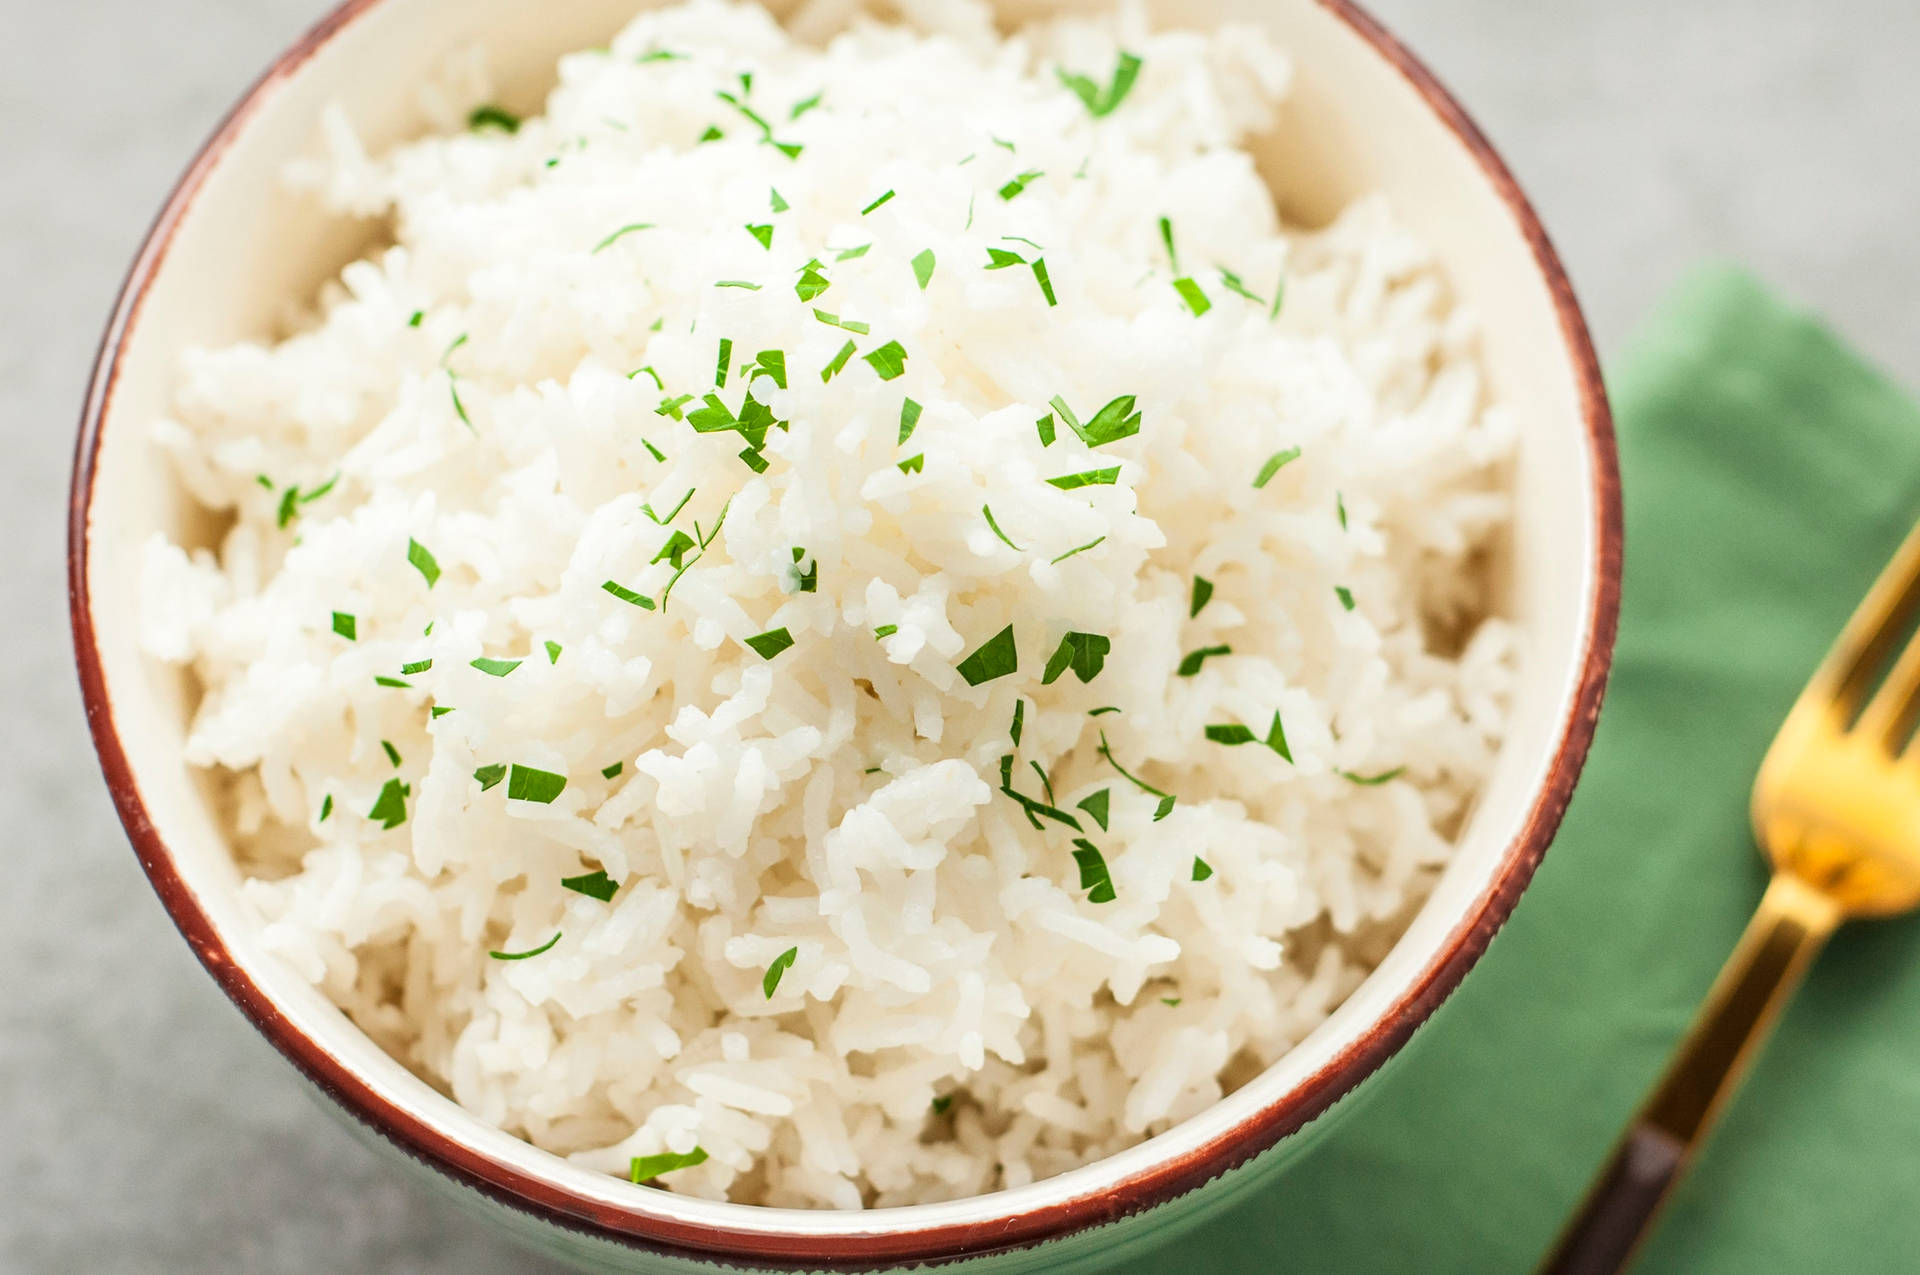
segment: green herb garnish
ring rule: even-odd
[[[1056,395],[1050,402],[1051,407],[1085,445],[1092,449],[1138,434],[1143,416],[1134,410],[1137,402],[1136,396],[1124,395],[1117,397],[1101,407],[1091,420],[1083,424],[1061,396]]]
[[[630,233],[656,228],[654,223],[629,223],[618,228],[599,241],[590,251],[590,255],[597,254]]]
[[[509,134],[517,133],[522,119],[497,104],[488,103],[475,107],[468,116],[468,125],[471,131],[480,131],[487,128],[497,128]]]
[[[350,641],[357,641],[357,624],[356,617],[351,614],[334,611],[332,615],[332,632]]]
[[[932,249],[925,249],[912,258],[911,266],[919,288],[923,291],[927,289],[936,267],[936,257]]]
[[[389,740],[381,739],[380,744],[391,765],[398,769],[402,764],[402,758],[396,747]]]
[[[1161,215],[1158,222],[1160,233],[1168,255],[1171,268],[1176,275],[1180,273],[1179,261],[1176,248],[1172,224],[1169,218]]]
[[[616,778],[623,772],[624,763],[619,760],[601,769],[602,777],[608,779]]]
[[[1119,465],[1110,468],[1091,470],[1047,479],[1048,484],[1062,490],[1072,490],[1089,486],[1106,485],[1114,485],[1120,472]]]
[[[1013,628],[1010,624],[962,660],[956,668],[968,684],[975,687],[1017,671],[1018,657]]]
[[[707,1153],[697,1145],[693,1151],[684,1155],[668,1152],[647,1156],[633,1158],[630,1167],[630,1180],[635,1184],[643,1183],[668,1172],[704,1163],[708,1158]]]
[[[816,108],[821,104],[824,89],[797,103],[790,109],[789,120],[797,120],[807,112]]]
[[[1074,838],[1072,854],[1080,872],[1080,887],[1089,891],[1087,898],[1089,902],[1098,903],[1113,901],[1116,896],[1107,865],[1099,849],[1091,842],[1083,838]]]
[[[1354,610],[1356,606],[1355,598],[1350,589],[1345,586],[1335,586],[1335,593],[1344,610],[1350,612]]]
[[[921,404],[907,396],[903,401],[900,417],[897,444],[903,444],[910,439],[921,417],[923,409]]]
[[[1102,831],[1107,831],[1109,826],[1110,788],[1103,788],[1076,803],[1077,808],[1086,811]]]
[[[855,352],[856,348],[854,341],[848,340],[841,349],[822,371],[821,376],[823,383],[827,383],[844,368]]]
[[[1104,89],[1085,75],[1067,72],[1064,68],[1056,68],[1056,74],[1060,82],[1078,97],[1093,116],[1100,118],[1109,115],[1124,101],[1137,79],[1142,65],[1142,60],[1133,54],[1121,50],[1110,82]]]
[[[1215,589],[1212,582],[1197,575],[1193,577],[1190,600],[1190,618],[1197,616],[1210,600]]]
[[[744,228],[761,244],[762,248],[770,251],[775,227],[771,224],[747,224]]]
[[[1298,458],[1301,454],[1301,448],[1296,446],[1274,453],[1263,465],[1251,485],[1256,489],[1261,489],[1285,466]]]
[[[1003,543],[1017,552],[1024,552],[1021,546],[1014,543],[999,526],[992,513],[989,505],[983,503],[981,510],[987,524],[995,536]]]
[[[920,473],[924,467],[924,454],[916,454],[897,463],[897,467],[903,474]]]
[[[591,873],[561,879],[561,887],[593,898],[603,903],[612,901],[618,890],[618,884],[602,869]]]
[[[1047,303],[1051,307],[1059,305],[1052,285],[1044,258],[1040,258],[1031,263],[1031,267],[1036,280]]]
[[[866,216],[877,210],[895,197],[895,190],[889,189],[861,210],[861,215]]]
[[[821,271],[821,262],[814,260],[803,267],[795,289],[798,298],[802,303],[810,302],[829,288],[830,282]]]
[[[694,400],[695,396],[691,394],[683,394],[663,399],[656,409],[656,415],[666,416],[676,420],[684,420],[683,406]],[[663,455],[656,458],[664,460]],[[648,449],[653,450],[650,444]]]
[[[1072,548],[1051,560],[1051,564],[1056,565],[1078,554],[1091,549],[1104,542],[1106,537],[1103,535],[1085,544]]]
[[[1017,253],[1004,249],[988,246],[986,250],[989,256],[989,263],[986,270],[994,270],[1027,264],[1026,259]]]
[[[1266,305],[1266,301],[1246,288],[1242,279],[1236,273],[1223,267],[1216,267],[1224,287],[1237,294],[1260,305]]]
[[[780,194],[776,189],[770,187],[770,207],[772,212],[776,214],[790,210],[790,205]]]
[[[1343,531],[1348,530],[1348,517],[1342,492],[1336,491],[1336,511],[1339,524]]]
[[[411,684],[399,678],[383,675],[376,675],[374,679],[378,686],[397,689],[411,689]]]
[[[816,308],[813,313],[819,322],[853,332],[860,335],[868,335],[871,331],[870,325],[862,321],[844,320],[839,316]]]
[[[1043,448],[1052,446],[1056,438],[1054,415],[1050,412],[1035,421],[1037,434]]]
[[[762,284],[741,280],[721,280],[714,283],[716,288],[726,288],[756,291],[762,290]]]
[[[489,951],[490,957],[497,960],[510,961],[527,959],[541,954],[553,948],[563,936],[563,932],[557,932],[554,936],[545,943],[534,949],[518,953],[511,953],[497,950]]]
[[[567,776],[514,763],[509,768],[507,797],[512,800],[522,800],[543,804],[551,804],[567,785]]]
[[[709,125],[696,141],[696,145],[724,139],[725,133],[716,125]]]
[[[1103,706],[1089,711],[1088,716],[1095,717],[1112,713],[1120,713],[1122,710],[1117,706]]]
[[[1183,277],[1173,280],[1173,287],[1196,318],[1202,316],[1212,308],[1212,303],[1197,283],[1190,278]]]
[[[885,624],[874,628],[874,636],[876,640],[882,640],[898,632],[898,624]]]
[[[549,658],[550,665],[556,665],[563,649],[562,644],[548,639],[544,644],[544,648]]]
[[[951,1107],[954,1098],[950,1093],[934,1097],[930,1104],[930,1109],[935,1116],[944,1115]]]
[[[1201,882],[1210,878],[1213,874],[1213,868],[1197,855],[1193,860],[1191,871],[1191,880],[1195,882]]]
[[[386,781],[367,817],[381,824],[383,830],[392,830],[405,822],[407,815],[405,802],[410,793],[410,786],[394,777]]]
[[[1180,663],[1177,670],[1177,676],[1190,677],[1197,675],[1208,657],[1232,654],[1230,646],[1224,645],[1216,645],[1201,648],[1187,654]]]
[[[430,718],[437,719],[455,711],[455,707],[436,705],[430,708]]]
[[[835,258],[836,262],[843,262],[863,258],[871,249],[872,243],[860,245],[837,252]]]
[[[1162,997],[1159,1002],[1170,1007],[1178,1007],[1182,1002],[1182,998],[1178,997]]]
[[[669,524],[686,505],[694,493],[694,488],[690,488],[668,514],[663,517],[656,515],[652,509],[650,503],[643,503],[641,507],[644,514],[657,525],[663,526]]]
[[[696,542],[684,532],[676,529],[650,561],[650,565],[664,560],[669,562],[676,570],[681,566],[684,555],[696,548]]]
[[[1366,786],[1376,786],[1384,784],[1404,774],[1407,767],[1402,766],[1371,776],[1364,776],[1344,770],[1336,770],[1340,776],[1357,785]]]
[[[897,378],[904,374],[908,354],[896,339],[890,341],[863,356],[863,360],[869,363],[882,380],[889,381]]]
[[[646,610],[653,610],[657,607],[653,600],[621,585],[612,580],[603,581],[602,589],[623,601]]]
[[[482,793],[499,784],[505,778],[508,768],[505,763],[501,763],[479,767],[472,776],[480,783]]]
[[[406,325],[412,328],[416,328],[420,327],[424,317],[424,310],[416,310],[411,313]]]
[[[1042,170],[1027,170],[1015,176],[1002,186],[997,192],[1004,201],[1010,201],[1018,197],[1034,181],[1045,175]]]
[[[775,958],[763,976],[762,985],[765,999],[770,1001],[778,987],[785,971],[792,966],[797,958],[798,950],[796,946],[788,949]]]
[[[1024,698],[1017,698],[1009,732],[1011,741],[1016,747],[1020,744],[1024,727]]]
[[[744,643],[764,660],[771,660],[795,644],[794,640],[787,628],[783,626],[746,638]]]
[[[1049,685],[1070,669],[1083,684],[1089,682],[1102,671],[1105,659],[1111,648],[1110,639],[1103,635],[1078,632],[1067,632],[1047,663],[1043,673],[1043,685]]]
[[[430,670],[433,665],[433,658],[429,658],[403,664],[400,671],[403,676],[410,676]]]
[[[483,657],[471,661],[469,666],[495,677],[505,677],[514,671],[523,661],[519,659],[505,660]]]

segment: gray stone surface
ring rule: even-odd
[[[321,10],[320,0],[21,0],[0,27],[0,413],[7,435],[0,471],[0,613],[6,617],[0,791],[8,858],[0,910],[0,1271],[523,1271],[540,1269],[355,1145],[230,1008],[172,931],[128,852],[95,770],[72,677],[63,601],[64,498],[74,417],[97,334],[120,276],[150,216],[197,143],[263,63]],[[1508,156],[1565,252],[1606,352],[1680,269],[1704,255],[1741,260],[1816,307],[1909,386],[1920,382],[1920,166],[1913,157],[1920,134],[1920,6],[1902,0],[1381,0],[1375,8],[1457,91]]]

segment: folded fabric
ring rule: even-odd
[[[1498,1272],[1530,1270],[1685,1027],[1756,903],[1766,880],[1746,816],[1753,775],[1781,719],[1849,613],[1920,513],[1920,411],[1817,322],[1738,271],[1718,267],[1689,277],[1649,319],[1610,377],[1624,470],[1627,546],[1623,608],[1613,680],[1590,759],[1564,827],[1515,915],[1462,986],[1302,1163],[1179,1244],[1181,1267],[1206,1272]],[[1905,919],[1846,926],[1818,964],[1635,1268],[1638,1274],[1920,1271],[1920,925]],[[1172,1256],[1164,1252],[1129,1269],[1160,1272]]]

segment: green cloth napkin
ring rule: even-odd
[[[1686,1025],[1761,894],[1765,874],[1751,842],[1746,809],[1753,775],[1781,719],[1852,608],[1920,513],[1920,411],[1818,323],[1735,270],[1714,269],[1692,276],[1667,299],[1612,370],[1628,529],[1622,623],[1612,681],[1591,756],[1564,826],[1512,920],[1399,1061],[1301,1163],[1179,1245],[1180,1265],[1202,1272],[1496,1272],[1529,1271]],[[1635,1273],[1920,1272],[1920,926],[1906,919],[1846,926],[1820,960],[1642,1256]],[[1131,1269],[1164,1272],[1165,1252]]]

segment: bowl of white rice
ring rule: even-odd
[[[362,1130],[528,1242],[597,1269],[1094,1267],[1164,1239],[1280,1172],[1458,983],[1516,903],[1570,798],[1607,676],[1622,531],[1610,421],[1582,315],[1540,225],[1490,146],[1414,58],[1344,0],[1185,4],[639,0],[352,0],[279,59],[218,130],[163,209],[110,321],[81,427],[72,502],[72,609],[80,676],[103,769],[142,865],[185,938],[258,1030]]]

